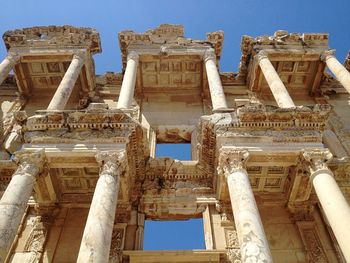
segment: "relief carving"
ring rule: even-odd
[[[312,178],[316,176],[319,172],[324,172],[332,174],[327,165],[327,163],[332,157],[332,153],[327,149],[307,149],[302,154],[305,159],[309,164],[310,171],[310,175]]]
[[[24,246],[24,251],[32,253],[31,254],[30,259],[28,262],[32,263],[36,263],[41,262],[42,254],[43,254],[48,231],[47,230],[47,224],[51,222],[53,217],[51,215],[49,218],[45,216],[35,216],[31,221],[32,229],[26,242]],[[51,208],[50,211],[52,215],[54,212]]]
[[[243,262],[241,260],[241,256],[240,249],[235,249],[231,248],[227,250],[227,256],[228,260],[232,263],[239,263]]]
[[[220,149],[219,162],[219,167],[218,169],[221,174],[223,173],[227,176],[232,173],[238,171],[244,170],[245,172],[245,162],[249,155],[249,153],[247,150],[239,148],[229,148],[227,149]]]
[[[301,235],[305,248],[307,252],[307,256],[308,262],[323,263],[329,262],[328,260],[319,236],[315,227],[314,222],[297,222],[297,225]]]
[[[237,231],[233,229],[225,229],[226,241],[226,245],[228,249],[236,248],[237,250],[240,247],[237,234]]]
[[[124,233],[125,229],[123,228],[115,228],[113,231],[112,236],[110,252],[109,261],[111,263],[115,263],[122,262],[122,252],[124,244]]]
[[[97,162],[101,165],[100,172],[100,176],[105,175],[103,174],[109,175],[116,176],[120,175],[121,169],[122,171],[125,165],[125,153],[124,149],[119,151],[105,151],[97,153],[96,158]]]
[[[20,164],[19,165],[18,169],[16,171],[16,175],[27,175],[29,174],[35,176],[41,172],[42,172],[44,167],[45,161],[45,154],[43,150],[39,150],[41,151],[32,152],[20,151],[15,153],[15,161]]]

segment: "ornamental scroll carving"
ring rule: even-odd
[[[241,260],[241,256],[240,249],[235,249],[231,248],[227,250],[227,257],[229,261],[230,262],[235,263],[239,263],[243,262]]]
[[[124,235],[125,229],[123,228],[116,228],[113,230],[112,237],[110,251],[109,262],[111,263],[115,263],[122,262],[122,252],[124,245]]]
[[[100,165],[100,176],[105,175],[109,175],[116,176],[120,175],[120,171],[124,169],[123,168],[125,164],[125,152],[124,150],[120,150],[118,151],[102,151],[96,154],[96,159],[97,161]]]
[[[46,226],[48,222],[46,222],[47,218],[45,218],[42,216],[36,216],[33,218],[32,225],[32,229],[26,242],[24,247],[24,251],[32,253],[31,254],[31,255],[28,262],[30,263],[34,263],[41,262],[42,255],[44,251],[45,244],[47,236],[47,226]]]
[[[314,222],[297,222],[297,226],[300,232],[302,240],[306,249],[308,262],[322,263],[329,262],[326,255],[325,251],[324,251],[322,243],[316,228],[314,224]]]
[[[245,163],[249,155],[249,153],[246,149],[238,148],[230,148],[226,149],[220,149],[219,156],[219,163],[218,170],[219,174],[223,174],[226,176],[234,172],[239,171],[245,170]]]
[[[331,152],[327,149],[308,149],[303,152],[303,156],[306,161],[308,162],[310,170],[311,177],[313,177],[319,172],[324,171],[322,172],[332,173],[327,166],[327,162],[332,158],[332,156]]]
[[[20,151],[15,153],[15,160],[19,165],[17,171],[14,173],[17,175],[26,175],[31,174],[29,175],[35,176],[42,172],[43,172],[45,165],[44,167],[45,161],[45,155],[44,150],[38,150],[40,151],[32,152]]]

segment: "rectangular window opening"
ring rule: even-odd
[[[169,221],[159,221],[147,220],[145,221],[144,236],[144,250],[182,250],[201,249],[205,249],[204,233],[203,226],[203,219],[202,218],[198,219],[183,220]]]
[[[174,159],[181,160],[192,160],[191,155],[191,145],[190,143],[172,144],[163,144],[157,143],[156,148],[156,157],[170,157]]]

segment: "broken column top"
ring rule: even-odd
[[[89,50],[93,54],[102,52],[99,34],[94,28],[81,28],[65,25],[63,26],[41,26],[12,30],[8,31],[3,34],[3,39],[8,50],[14,48],[52,48],[72,48],[77,49],[81,48]]]

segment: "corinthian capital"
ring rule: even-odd
[[[263,59],[269,58],[268,57],[268,53],[266,51],[262,50],[258,52],[256,56],[258,60],[259,61]]]
[[[329,57],[333,57],[335,54],[335,50],[333,49],[329,50],[327,50],[322,53],[320,57],[320,58],[322,61],[326,61]]]
[[[332,158],[332,156],[331,152],[327,149],[306,149],[308,150],[304,150],[303,155],[304,159],[309,163],[310,168],[310,172],[312,177],[317,173],[321,171],[325,171],[330,172],[328,168],[326,163]]]
[[[227,176],[233,172],[245,170],[245,163],[249,155],[249,153],[246,149],[238,148],[227,148],[229,149],[221,148],[219,152],[219,164],[218,168],[220,172],[221,171]]]
[[[104,174],[106,174],[114,176],[118,176],[120,173],[120,171],[125,164],[125,152],[124,150],[120,150],[118,151],[102,151],[97,153],[96,155],[96,159],[97,161],[100,165],[100,176]]]
[[[85,62],[87,59],[87,55],[86,51],[78,51],[73,54],[73,59],[77,59],[83,63],[85,63]]]
[[[216,59],[216,55],[214,49],[211,48],[211,49],[206,50],[203,56],[204,63],[205,62],[209,60],[213,60],[215,61]]]
[[[12,63],[10,64],[16,64],[20,59],[20,55],[18,53],[14,52],[10,52],[8,53],[6,58]]]
[[[137,63],[139,59],[139,55],[138,53],[134,51],[130,51],[127,56],[127,60],[135,60]]]
[[[25,151],[20,151],[15,153],[15,159],[14,159],[19,166],[16,172],[17,176],[18,174],[22,175],[26,175],[31,174],[29,175],[35,176],[41,173],[46,163],[44,150],[40,150],[38,151],[33,152]]]

